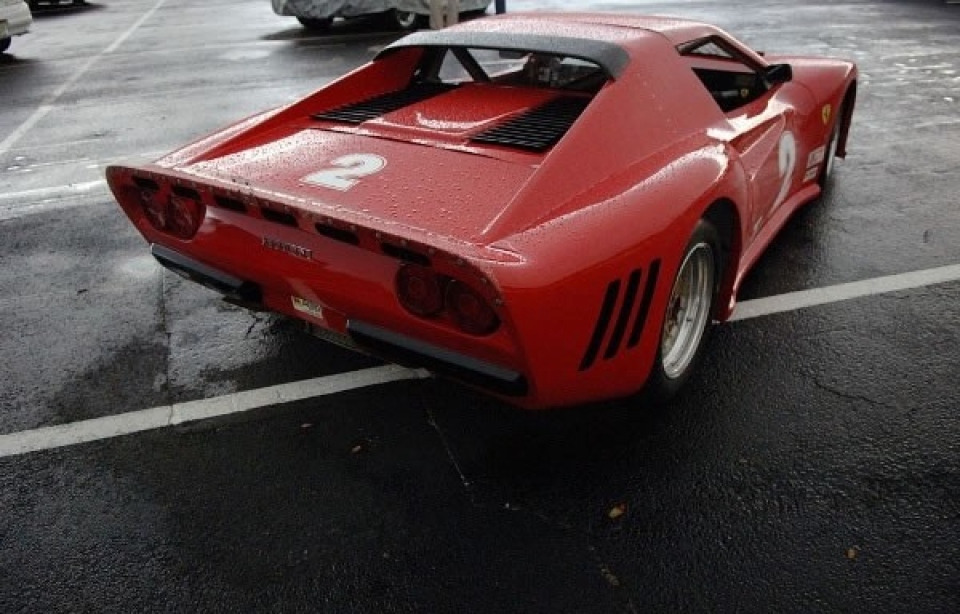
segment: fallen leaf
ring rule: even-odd
[[[626,511],[626,504],[617,504],[610,509],[607,516],[611,519],[616,519],[624,515]]]
[[[619,587],[621,583],[620,582],[617,576],[613,574],[610,570],[605,567],[601,568],[601,572],[608,584],[614,587]]]
[[[858,555],[860,550],[860,546],[854,545],[847,549],[846,554],[847,558],[851,560],[855,559]]]

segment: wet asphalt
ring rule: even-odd
[[[958,612],[960,602],[960,282],[950,282],[717,326],[705,362],[685,391],[666,407],[623,402],[544,413],[526,413],[441,379],[398,382],[125,437],[0,459],[0,612]],[[268,1],[106,0],[83,7],[39,13],[32,32],[0,57],[0,381],[0,435],[361,369],[379,363],[311,338],[288,320],[230,307],[208,292],[160,270],[99,182],[105,165],[118,159],[150,158],[255,111],[295,99],[368,59],[397,35],[355,23],[318,37],[271,13]],[[960,263],[960,5],[937,1],[789,2],[508,2],[508,8],[578,8],[671,14],[714,22],[760,50],[854,58],[862,73],[848,159],[839,164],[834,192],[797,214],[751,275],[740,298],[748,299]]]

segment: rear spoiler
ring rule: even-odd
[[[374,58],[379,59],[399,50],[414,47],[465,47],[554,54],[589,61],[603,68],[611,77],[616,78],[622,75],[630,61],[628,53],[618,45],[603,41],[562,36],[508,32],[482,31],[472,32],[444,30],[422,31],[411,34],[398,40],[381,50]]]

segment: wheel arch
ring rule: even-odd
[[[714,304],[714,319],[723,320],[729,316],[729,306],[732,302],[737,274],[742,253],[742,221],[740,213],[734,202],[730,198],[722,197],[713,201],[707,208],[702,216],[714,226],[720,238],[720,261],[721,275],[717,298]]]
[[[836,155],[841,158],[845,158],[846,154],[847,139],[852,120],[852,115],[856,100],[857,88],[857,80],[852,80],[843,96],[841,106],[842,114],[840,118],[841,126],[840,139],[837,146]]]

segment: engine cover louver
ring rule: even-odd
[[[537,151],[542,151],[550,147],[560,140],[578,118],[590,102],[591,98],[567,96],[553,99],[502,124],[475,135],[471,140],[475,142],[495,144]]]
[[[437,83],[418,83],[401,90],[390,92],[312,115],[312,118],[341,122],[358,124],[384,115],[454,89],[456,85]]]

